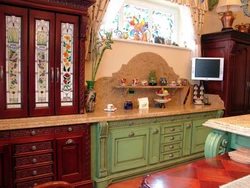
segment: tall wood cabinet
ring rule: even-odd
[[[66,0],[62,1],[52,0],[0,0],[0,31],[1,29],[0,37],[1,41],[0,48],[0,118],[22,117],[33,116],[55,115],[83,113],[84,103],[84,45],[87,21],[87,8],[96,1],[92,0],[86,0],[82,1],[78,0],[72,1]]]
[[[225,31],[214,33],[206,34],[202,35],[201,40],[201,49],[203,57],[224,57],[224,74],[223,81],[204,81],[204,84],[206,93],[215,94],[219,94],[225,104],[225,116],[231,116],[245,114],[250,113],[250,95],[249,91],[250,87],[250,34],[232,30],[230,31]]]

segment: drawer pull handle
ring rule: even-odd
[[[32,158],[32,163],[35,164],[37,163],[37,159],[35,157],[33,160]]]
[[[38,175],[37,174],[37,171],[33,171],[32,174],[34,176]]]
[[[172,149],[175,147],[172,145],[170,145],[169,148]]]
[[[34,183],[33,186],[37,186],[38,184],[39,183]]]
[[[174,131],[175,131],[175,128],[173,127],[169,130]]]
[[[135,135],[134,132],[130,132],[128,136],[130,137]]]
[[[153,132],[153,134],[156,134],[160,131],[158,129],[154,129]]]
[[[173,154],[169,154],[169,158],[172,158],[174,155]]]
[[[0,80],[3,80],[3,66],[0,66]]]
[[[66,142],[67,145],[72,144],[74,144],[74,141],[72,139],[68,139]]]
[[[174,140],[175,139],[172,135],[172,137],[170,137],[170,140]]]
[[[31,150],[32,148],[32,151],[35,151],[37,149],[36,146],[32,146]]]
[[[190,128],[192,126],[189,124],[188,123],[187,128]]]
[[[60,76],[59,68],[56,68],[56,82],[59,82]]]
[[[54,78],[54,68],[52,66],[51,71],[51,81],[53,84]]]
[[[133,122],[131,121],[127,124],[132,125],[133,125]]]
[[[170,118],[173,120],[171,121],[175,120],[175,117]]]
[[[73,130],[72,127],[68,127],[67,131],[68,129],[68,132],[71,132]]]
[[[32,135],[30,136],[32,136],[36,135],[36,131],[34,130],[32,130],[30,134]]]

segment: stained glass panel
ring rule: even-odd
[[[62,23],[61,26],[61,36],[62,34],[61,43],[61,106],[73,106],[73,80],[74,82],[73,72],[74,64],[73,59],[73,46],[74,42],[73,39],[74,29],[74,25],[72,24],[66,23]]]
[[[172,40],[172,38],[174,30],[174,18],[173,14],[161,12],[159,11],[153,11],[152,16],[152,33],[156,36],[163,37],[164,39],[168,39]]]
[[[49,105],[49,94],[48,81],[49,83],[48,75],[48,71],[49,63],[48,59],[49,43],[49,21],[41,20],[36,20],[36,32],[35,47],[36,45],[35,52],[35,76],[36,100],[35,98],[36,103],[36,107],[48,107]]]
[[[21,19],[20,17],[12,16],[7,16],[5,17],[6,23],[6,85],[7,109],[14,108],[21,108],[21,47]]]

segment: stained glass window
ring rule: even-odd
[[[113,25],[107,23],[101,26],[101,33],[111,29],[114,32],[113,37],[121,38],[131,40],[135,40],[147,42],[165,43],[165,40],[176,40],[176,36],[178,36],[176,27],[178,18],[177,19],[178,14],[176,13],[178,8],[173,6],[166,7],[159,4],[152,4],[146,2],[142,2],[126,1],[125,2],[112,22]]]
[[[48,73],[49,61],[48,61],[49,41],[49,21],[41,20],[36,20],[36,40],[35,45],[36,43],[35,56],[35,82],[36,90],[35,88],[36,94],[36,100],[35,98],[36,103],[36,107],[48,107],[49,105],[49,96],[48,91],[49,93],[48,82],[49,82]]]
[[[158,11],[153,11],[152,16],[152,32],[155,36],[159,36],[165,38],[163,39],[168,39],[172,40],[172,36],[174,31],[174,18],[173,14],[169,13],[166,13]]]
[[[21,19],[20,17],[12,16],[7,16],[5,17],[6,21],[6,81],[7,79],[6,86],[7,108],[21,108],[21,47]]]
[[[74,43],[74,39],[73,41],[74,35],[74,26],[73,24],[65,23],[61,23],[61,36],[62,34],[61,43],[61,53],[62,51],[61,58],[61,106],[73,106],[73,85],[74,79],[73,75],[74,61],[73,53],[74,49],[73,50]]]

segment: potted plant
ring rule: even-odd
[[[91,53],[92,69],[92,75],[91,80],[87,80],[87,87],[88,89],[85,94],[85,104],[86,112],[94,112],[95,108],[96,91],[94,89],[95,79],[104,53],[107,49],[112,49],[111,46],[112,42],[113,44],[112,37],[112,32],[106,32],[104,37],[100,35],[101,38],[98,37],[98,34],[95,34],[93,38],[92,45],[93,45]]]

